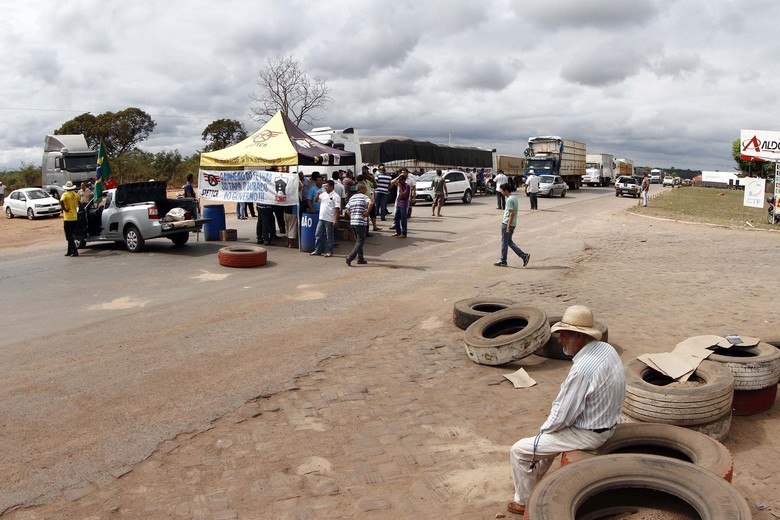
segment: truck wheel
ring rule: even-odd
[[[517,302],[508,299],[486,298],[470,298],[455,302],[453,309],[453,323],[460,328],[464,330],[477,320],[489,314],[517,305]]]
[[[221,265],[229,267],[253,267],[266,265],[267,259],[267,250],[261,247],[248,245],[249,246],[229,246],[221,248],[218,252],[218,260]]]
[[[501,365],[530,355],[540,348],[548,341],[550,334],[550,328],[546,314],[543,310],[533,307],[512,307],[489,314],[479,319],[467,328],[463,336],[467,354],[470,359],[478,364],[489,365]]]
[[[6,215],[7,219],[12,219],[14,215],[10,207],[6,207]]]
[[[35,218],[34,212],[32,208],[28,208],[27,211],[27,216],[28,220],[34,220]]]
[[[462,200],[464,204],[469,204],[472,200],[472,195],[471,190],[467,189],[464,194]]]
[[[144,240],[139,231],[135,226],[130,225],[126,229],[124,234],[125,242],[126,247],[129,252],[136,253],[142,251],[144,246]]]
[[[718,348],[709,356],[709,360],[720,364],[733,373],[734,377],[734,389],[739,391],[746,390],[757,390],[777,385],[780,378],[780,350],[767,343],[761,342],[756,347],[732,347],[728,349]]]
[[[189,232],[182,232],[169,236],[174,245],[181,246],[187,243],[189,238]]]

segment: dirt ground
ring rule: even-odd
[[[569,221],[569,240],[581,240],[581,247],[567,250],[549,238],[555,235],[542,225],[529,236],[535,271],[512,268],[501,271],[468,262],[469,255],[480,255],[480,244],[463,244],[463,286],[439,286],[437,270],[430,273],[429,283],[406,289],[399,307],[393,300],[361,324],[361,341],[348,353],[323,359],[315,369],[290,381],[285,390],[250,400],[203,431],[188,432],[162,442],[147,459],[135,465],[115,468],[108,477],[69,489],[45,505],[5,512],[4,518],[19,520],[59,518],[184,518],[207,519],[260,518],[302,519],[325,518],[496,518],[511,497],[512,487],[507,455],[509,446],[522,436],[532,435],[544,419],[569,363],[532,356],[503,367],[477,366],[464,355],[461,331],[451,323],[452,304],[458,299],[477,296],[508,297],[558,315],[571,303],[587,303],[610,329],[609,336],[625,362],[643,353],[667,351],[684,338],[705,333],[742,333],[766,338],[780,335],[767,274],[775,272],[779,238],[777,234],[687,225],[628,215],[621,209],[596,222]],[[734,484],[749,501],[758,520],[780,516],[780,437],[774,433],[780,423],[780,405],[753,417],[734,417],[726,445],[735,457]],[[502,375],[523,367],[538,384],[528,389],[516,390]],[[19,243],[28,233],[3,220],[0,225],[3,247]],[[59,221],[39,221],[41,236],[59,233]]]

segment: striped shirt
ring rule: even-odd
[[[541,428],[542,432],[554,432],[570,426],[583,429],[591,429],[610,428],[616,424],[619,418],[626,391],[623,365],[618,355],[612,346],[604,342],[593,340],[584,346],[573,358],[573,364],[552,406],[551,412]]]
[[[389,186],[392,180],[392,178],[389,174],[385,173],[379,173],[376,177],[376,185],[375,192],[381,194],[387,194],[389,190]]]
[[[367,209],[371,201],[367,196],[361,193],[354,193],[347,203],[346,208],[350,215],[350,224],[353,226],[368,226],[368,217],[361,216]]]

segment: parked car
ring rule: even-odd
[[[447,200],[451,201],[459,199],[466,204],[470,203],[473,196],[470,183],[465,173],[459,170],[445,170],[442,174],[446,184],[448,193]],[[436,175],[436,171],[430,171],[418,177],[416,185],[416,195],[415,200],[418,202],[433,202],[433,192],[432,183]]]
[[[16,216],[25,216],[31,220],[43,216],[59,216],[62,211],[59,201],[41,188],[23,188],[12,191],[6,198],[3,205],[7,218],[10,219]]]
[[[671,186],[673,187],[676,183],[675,184],[675,179],[672,177],[666,177],[663,179],[662,186]]]
[[[692,183],[691,179],[683,179],[681,184],[683,185],[681,186],[691,186],[692,184]]]
[[[561,176],[553,175],[541,175],[539,179],[539,191],[538,195],[541,196],[551,197],[555,195],[560,195],[561,197],[565,197],[567,192],[568,184],[563,180]]]
[[[640,192],[641,182],[638,178],[630,176],[621,176],[616,180],[615,187],[616,196],[628,195],[639,198]]]

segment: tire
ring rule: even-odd
[[[468,357],[473,361],[479,364],[490,365],[500,365],[523,358],[533,353],[546,343],[550,335],[550,328],[546,314],[543,310],[533,307],[518,307],[509,308],[492,313],[479,319],[469,326],[464,333],[464,340]]]
[[[76,240],[76,245],[78,249],[83,249],[85,248],[87,243],[86,240],[87,239],[82,238]]]
[[[33,210],[32,208],[28,208],[26,213],[28,220],[33,220],[35,219],[35,215]]]
[[[7,219],[12,219],[14,216],[10,206],[7,206],[5,211]]]
[[[188,242],[190,233],[188,232],[182,232],[169,236],[174,245],[178,246],[182,246]]]
[[[757,414],[771,409],[776,399],[778,384],[774,384],[762,389],[750,390],[735,390],[732,408],[734,415],[741,416],[748,416]]]
[[[615,194],[616,197],[619,197],[620,196],[620,192],[616,191]]]
[[[564,353],[563,346],[559,341],[559,334],[557,333],[551,333],[549,340],[539,349],[533,353],[539,356],[551,359],[566,360],[570,361],[573,357]],[[608,342],[608,327],[601,322],[596,322],[595,327],[602,332],[602,337],[601,341]],[[548,321],[551,326],[562,319],[561,315],[548,317]]]
[[[692,387],[667,387],[671,380],[650,368],[636,358],[625,365],[626,397],[623,406],[623,412],[627,415],[644,422],[664,423],[680,426],[694,426],[713,422],[730,413],[733,399],[734,378],[732,373],[717,363],[704,360],[698,367],[690,379],[703,381],[703,385]]]
[[[464,193],[462,200],[463,204],[469,204],[472,200],[472,193],[470,189],[467,189]]]
[[[566,189],[562,190],[561,194],[561,198],[564,198],[566,195],[566,190],[564,190]]]
[[[679,517],[691,518],[745,520],[752,518],[750,506],[733,486],[709,471],[687,462],[652,455],[614,454],[584,460],[557,470],[544,478],[544,485],[536,486],[525,511],[529,520],[565,520],[575,518],[585,520],[619,516],[639,509],[647,511],[647,517],[657,518],[652,512],[668,511],[673,512],[686,511]]]
[[[142,251],[144,247],[145,241],[140,232],[135,226],[130,225],[125,229],[124,236],[124,240],[125,246],[130,253],[137,253]]]
[[[255,267],[265,265],[267,261],[267,249],[257,246],[245,245],[247,246],[229,246],[221,248],[218,252],[218,260],[221,265],[229,267]]]
[[[595,451],[584,451],[564,452],[561,459],[561,466],[592,456],[625,453],[657,455],[689,462],[709,471],[731,483],[733,475],[733,458],[727,448],[719,442],[704,434],[692,430],[671,425],[644,423],[622,423],[617,425],[613,434],[607,442]]]
[[[517,302],[507,299],[477,298],[471,298],[457,301],[453,308],[453,323],[461,329],[465,330],[477,320],[494,312],[506,309],[513,306],[517,305]]]
[[[728,349],[717,348],[708,358],[708,360],[719,363],[734,374],[734,390],[759,390],[777,384],[780,379],[780,350],[770,344],[762,342],[755,347],[732,347]]]

